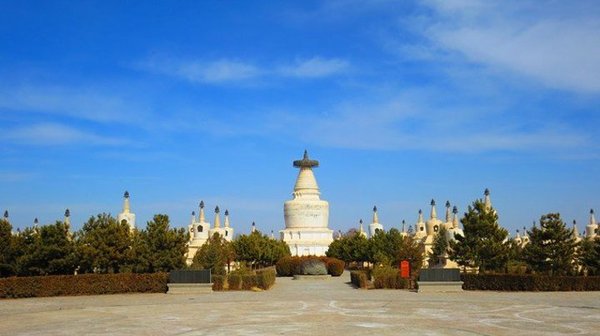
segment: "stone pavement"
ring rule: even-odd
[[[218,292],[198,295],[140,294],[0,300],[0,335],[288,335],[536,335],[600,335],[600,292],[502,293],[497,292],[417,293],[399,290],[358,290],[349,285],[349,275],[346,271],[342,277],[323,281],[295,281],[288,278],[278,278],[275,287],[265,292]]]

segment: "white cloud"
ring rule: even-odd
[[[334,59],[324,59],[319,57],[315,57],[310,59],[297,61],[294,65],[285,66],[280,68],[281,75],[302,78],[315,78],[331,76],[346,71],[350,64],[345,60],[333,58]]]
[[[6,109],[20,111],[30,111],[54,115],[58,115],[104,123],[113,122],[127,122],[133,119],[131,113],[133,108],[122,99],[115,96],[103,95],[94,90],[90,90],[51,86],[28,86],[6,87],[0,88],[0,109]]]
[[[349,68],[349,63],[345,60],[334,58],[329,59],[318,57],[298,60],[294,63],[280,66],[259,66],[251,63],[226,59],[220,59],[211,61],[191,60],[176,60],[156,57],[140,63],[140,68],[152,72],[186,80],[192,82],[210,84],[247,83],[253,80],[283,77],[308,78],[322,78],[336,75],[341,73]]]
[[[32,145],[52,146],[57,145],[104,145],[115,146],[129,143],[127,140],[118,138],[99,135],[95,134],[57,123],[39,123],[23,127],[7,130],[0,136],[0,140],[8,141],[12,143]]]
[[[430,20],[426,21],[422,28],[426,37],[436,46],[443,50],[456,52],[464,56],[468,61],[495,69],[500,73],[506,70],[513,74],[524,76],[549,87],[578,92],[600,93],[600,33],[600,20],[594,15],[585,11],[585,7],[594,4],[583,2],[575,6],[570,3],[550,2],[517,2],[443,1],[430,1],[429,4],[434,11]],[[578,7],[578,11],[568,7]]]

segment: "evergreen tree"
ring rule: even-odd
[[[197,252],[193,259],[192,268],[199,269],[211,269],[212,274],[225,274],[225,266],[229,264],[235,257],[235,251],[233,248],[232,244],[227,241],[218,233],[214,233],[214,235],[207,240]]]
[[[578,250],[577,257],[582,268],[588,275],[600,275],[600,237],[596,237],[595,239],[584,239],[581,243]]]
[[[267,236],[262,234],[258,231],[255,231],[248,235],[242,235],[232,242],[233,248],[235,250],[236,260],[245,262],[249,267],[254,268],[273,265],[282,257],[291,255],[288,245],[282,241],[273,239]]]
[[[368,239],[353,230],[348,232],[342,237],[334,241],[330,244],[326,255],[329,257],[337,258],[348,263],[354,262],[359,263],[370,260],[370,244]]]
[[[123,266],[123,270],[127,270],[131,264],[131,248],[133,244],[132,236],[128,224],[124,222],[119,223],[110,215],[103,213],[89,219],[78,233],[77,248],[77,252],[80,263],[79,273],[120,273]]]
[[[380,230],[377,231],[374,236],[369,239],[370,247],[369,261],[376,263],[387,265],[397,265],[398,262],[397,257],[399,252],[399,248],[401,247],[403,238],[399,230],[392,228],[387,232]]]
[[[504,270],[508,261],[509,247],[506,241],[508,233],[505,229],[499,226],[496,211],[492,208],[486,208],[485,203],[481,200],[476,200],[468,209],[461,221],[463,225],[463,236],[456,235],[454,240],[450,242],[450,259],[456,261],[460,266],[477,268],[480,272]]]
[[[529,232],[530,242],[523,248],[523,259],[529,266],[535,272],[553,275],[566,275],[575,273],[575,252],[577,244],[575,239],[572,235],[574,230],[567,228],[558,213],[550,213],[541,216],[539,228],[534,226]]]
[[[142,230],[134,239],[132,251],[135,251],[134,259],[138,261],[134,263],[134,270],[148,272],[168,272],[174,269],[184,268],[185,264],[185,255],[187,251],[187,243],[189,239],[189,233],[183,228],[170,228],[169,217],[166,215],[158,214],[153,217],[153,220],[148,222],[145,230]]]
[[[436,234],[433,241],[432,250],[428,254],[429,261],[430,267],[441,264],[446,257],[448,253],[449,243],[447,236],[447,230],[443,225]]]
[[[4,277],[12,275],[15,273],[15,266],[14,253],[12,248],[13,244],[12,227],[9,222],[3,219],[0,219],[0,277]]]
[[[408,260],[410,264],[411,274],[417,274],[420,269],[422,268],[424,260],[423,245],[417,240],[412,237],[414,236],[404,236],[397,250],[397,254],[396,259],[398,263],[404,260]]]

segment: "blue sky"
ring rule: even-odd
[[[264,232],[283,229],[283,202],[290,198],[296,174],[291,162],[306,150],[322,164],[315,172],[324,198],[330,202],[330,228],[346,231],[361,219],[370,220],[372,206],[377,204],[384,227],[399,227],[402,219],[413,225],[420,207],[428,214],[430,199],[436,198],[440,215],[447,199],[462,212],[489,187],[502,224],[512,232],[549,212],[560,212],[567,221],[577,220],[582,232],[591,208],[600,208],[599,185],[600,9],[596,1],[372,1],[365,3],[350,0],[321,2],[79,1],[0,1],[0,208],[9,210],[14,227],[30,226],[36,216],[44,224],[61,218],[65,208],[71,209],[73,226],[78,229],[89,216],[102,212],[120,213],[123,191],[128,190],[140,227],[156,213],[168,213],[174,226],[185,226],[201,198],[211,210],[216,205],[229,209],[235,232],[248,232],[252,221]]]

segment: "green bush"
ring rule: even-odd
[[[507,291],[600,291],[600,276],[551,276],[543,275],[521,274],[462,274],[463,285],[463,289],[468,290],[484,290]]]
[[[258,287],[263,289],[266,290],[270,288],[274,285],[276,278],[276,271],[271,268],[270,269],[266,269],[258,271],[257,270],[256,281]]]
[[[222,275],[213,275],[212,277],[213,283],[212,287],[213,291],[223,291],[225,286],[226,277]]]
[[[228,289],[231,290],[240,290],[241,288],[242,280],[242,276],[241,274],[233,273],[232,271],[232,273],[228,275],[227,280],[228,285],[229,285]]]
[[[351,283],[358,288],[360,288],[364,289],[368,288],[368,283],[367,276],[366,272],[355,270],[357,271],[352,271],[350,272],[351,278]]]
[[[257,285],[256,280],[256,275],[252,274],[250,275],[243,275],[242,278],[242,289],[245,290],[250,290]]]
[[[166,293],[167,289],[168,273],[153,273],[147,274],[125,273],[117,274],[92,274],[45,276],[23,277],[13,277],[0,279],[0,298],[46,297],[55,296],[92,295],[126,293]]]
[[[410,281],[401,277],[398,269],[394,268],[390,266],[383,266],[379,267],[376,267],[372,272],[374,279],[373,283],[375,288],[380,289],[384,288],[389,289],[405,289],[409,288]]]

